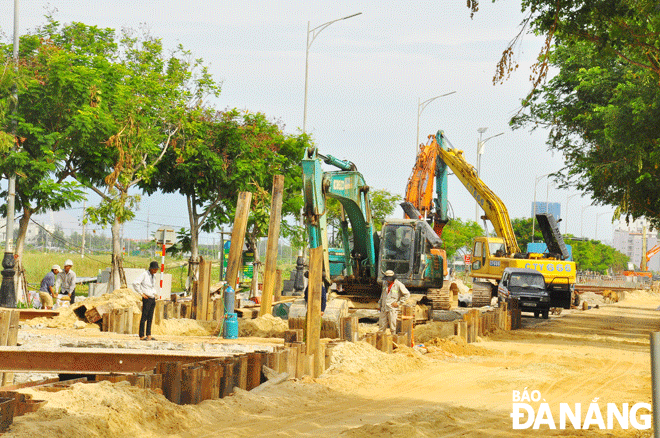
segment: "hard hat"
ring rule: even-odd
[[[396,275],[393,270],[388,270],[384,272],[384,276],[383,278],[387,281],[392,281],[396,279]]]
[[[65,268],[67,266],[73,266],[73,262],[69,259],[67,259],[64,264]]]
[[[53,270],[57,270],[60,271],[61,269],[59,265],[55,264],[56,265],[53,265],[51,269]]]

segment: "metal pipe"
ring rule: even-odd
[[[651,370],[652,378],[652,397],[653,419],[654,438],[660,438],[660,332],[651,332],[650,335]]]

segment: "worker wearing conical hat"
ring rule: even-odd
[[[388,270],[384,273],[382,291],[379,303],[380,312],[379,323],[379,329],[384,330],[389,327],[392,334],[396,334],[396,326],[398,311],[399,307],[408,300],[410,294],[406,287],[400,281],[396,279],[396,275],[392,270]]]

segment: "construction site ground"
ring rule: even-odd
[[[651,403],[649,332],[660,330],[660,294],[636,290],[623,301],[585,310],[570,310],[544,321],[524,314],[521,330],[495,333],[477,343],[467,344],[456,338],[425,341],[424,354],[410,348],[401,348],[394,354],[385,354],[364,343],[346,343],[336,348],[332,366],[319,378],[286,381],[257,394],[239,390],[232,396],[188,406],[173,405],[161,395],[119,383],[75,384],[71,389],[59,392],[25,391],[48,403],[35,413],[16,418],[6,437],[139,437],[166,436],[179,437],[254,436],[311,437],[514,437],[523,436],[602,437],[649,437],[653,430],[620,429],[602,430],[593,425],[589,430],[559,429],[559,403],[582,403],[584,416],[589,404],[597,397],[604,417],[606,403],[624,404]],[[543,400],[549,404],[558,429],[552,430],[542,425],[539,430],[513,430],[511,416],[513,391],[539,391]],[[91,330],[25,328],[31,343],[57,335],[71,340],[110,339]],[[196,348],[210,337],[194,336],[185,337],[161,335],[153,345],[172,343]],[[114,335],[114,341],[140,343],[126,335]],[[282,342],[278,340],[250,339],[254,342]]]

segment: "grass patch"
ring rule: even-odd
[[[111,265],[111,254],[94,254],[83,258],[77,253],[49,253],[30,251],[24,251],[22,260],[30,290],[38,290],[41,280],[51,269],[52,265],[57,264],[63,269],[65,260],[69,259],[73,261],[73,269],[78,277],[95,277]],[[187,261],[179,259],[166,258],[165,265],[165,272],[172,275],[172,292],[178,292],[184,291],[188,272]],[[150,261],[155,260],[160,264],[160,257],[125,256],[123,260],[124,268],[139,268],[146,269]],[[289,272],[295,268],[295,264],[280,262],[277,267],[283,271],[283,280],[289,279]],[[214,260],[211,275],[211,284],[220,281],[220,268],[217,260]],[[76,295],[87,295],[89,289],[87,285],[79,285],[76,289]]]

